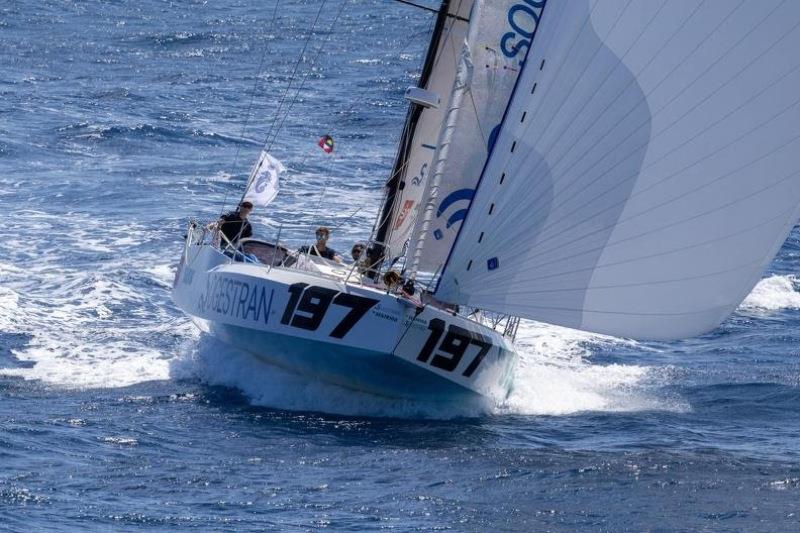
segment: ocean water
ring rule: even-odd
[[[797,531],[800,521],[800,228],[796,228],[761,282],[733,316],[708,336],[672,343],[640,343],[533,323],[523,324],[519,340],[521,359],[514,391],[505,404],[445,408],[411,402],[391,402],[313,382],[253,363],[247,356],[199,334],[170,301],[169,291],[188,218],[212,219],[237,199],[249,169],[265,140],[289,168],[274,207],[254,215],[258,232],[269,237],[280,223],[338,226],[332,245],[342,250],[369,233],[404,118],[403,89],[416,81],[432,22],[430,14],[386,0],[307,0],[206,2],[196,1],[0,0],[0,202],[4,215],[0,231],[0,531],[266,530],[645,531]],[[314,144],[326,132],[337,138],[334,156],[325,156]],[[292,230],[281,237],[301,245],[309,236],[307,230]]]

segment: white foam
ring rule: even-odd
[[[171,263],[163,264],[144,269],[144,272],[150,275],[151,279],[160,285],[166,288],[170,288],[175,277],[176,271],[176,265]]]
[[[618,346],[634,347],[638,350],[648,351],[633,341],[588,333],[546,324],[523,321],[518,336],[517,347],[520,353],[520,361],[516,373],[512,393],[499,411],[530,415],[563,415],[589,411],[620,412],[648,410],[685,410],[688,406],[680,399],[666,398],[660,390],[668,377],[669,369],[632,364],[590,364],[590,358],[593,350]]]
[[[498,407],[479,402],[467,405],[439,405],[382,398],[321,383],[262,364],[250,356],[200,335],[186,320],[175,321],[176,310],[168,304],[167,291],[172,282],[175,266],[156,251],[151,256],[121,253],[116,264],[102,263],[97,271],[64,270],[61,266],[56,248],[48,262],[0,264],[0,277],[14,281],[0,287],[0,329],[29,335],[25,345],[15,347],[13,353],[21,361],[33,363],[27,367],[0,369],[0,374],[18,376],[65,388],[125,387],[142,381],[189,378],[240,389],[254,404],[293,410],[318,411],[352,415],[445,418],[491,414],[560,415],[586,411],[629,411],[645,409],[683,409],[682,401],[665,399],[661,391],[670,369],[634,364],[597,364],[595,352],[607,349],[644,350],[648,348],[629,341],[530,322],[521,327],[518,344],[520,359],[515,388],[505,404]],[[79,235],[78,241],[90,239],[102,241],[102,247],[122,252],[140,238],[127,235],[144,235],[144,229],[135,225],[104,225],[103,221],[77,214],[65,220],[43,213],[26,213],[26,219],[44,235],[66,240]],[[185,339],[185,347],[177,354],[157,340],[164,335],[176,335]],[[135,285],[143,277],[119,275],[134,270],[159,284],[144,291]],[[787,291],[785,281],[779,290],[796,297],[794,290]],[[101,228],[104,239],[96,238]],[[342,241],[352,236],[343,232]]]
[[[33,294],[20,293],[6,289],[0,290],[0,327],[5,331],[24,333],[30,337],[25,345],[11,350],[17,360],[34,364],[21,368],[1,368],[0,375],[19,377],[65,388],[122,387],[145,381],[169,379],[169,355],[143,344],[149,335],[166,333],[161,330],[170,318],[161,311],[150,312],[145,296],[122,282],[100,273],[74,273],[67,275],[36,270],[35,275],[46,288]],[[151,317],[151,324],[142,323]],[[139,315],[153,313],[148,318]]]
[[[69,389],[111,388],[130,386],[137,383],[169,379],[169,360],[161,352],[146,349],[134,342],[119,341],[109,342],[71,342],[64,344],[63,339],[36,340],[23,350],[15,350],[14,354],[19,360],[36,363],[29,368],[14,368],[0,369],[0,375],[20,377],[27,380],[38,380],[47,384]]]
[[[10,333],[19,333],[19,323],[17,310],[19,305],[19,295],[11,289],[0,286],[0,330]]]
[[[667,398],[661,391],[669,376],[669,369],[636,365],[594,365],[588,362],[593,349],[624,345],[638,346],[631,341],[590,334],[549,325],[528,322],[522,325],[518,345],[521,360],[518,368],[513,392],[502,406],[494,406],[481,399],[467,405],[440,404],[383,398],[315,381],[260,362],[252,356],[206,336],[197,343],[186,343],[182,357],[172,362],[172,378],[199,378],[205,383],[239,389],[255,405],[291,410],[316,411],[346,415],[415,418],[448,418],[491,414],[562,415],[588,411],[597,411],[686,410],[687,406],[681,399]]]
[[[753,311],[776,311],[786,309],[800,309],[800,281],[795,275],[773,275],[761,280],[741,304],[740,310]]]

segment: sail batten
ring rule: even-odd
[[[568,2],[548,2],[500,132],[436,292],[436,298],[591,331],[638,338],[674,339],[699,334],[716,326],[748,294],[800,215],[800,55],[800,4],[767,0],[755,11],[744,4],[719,0],[677,4],[662,0],[646,2],[572,0]]]

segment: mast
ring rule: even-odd
[[[376,274],[382,261],[385,248],[384,243],[389,233],[398,192],[406,185],[401,179],[410,152],[411,144],[418,121],[424,108],[413,103],[409,108],[392,172],[385,186],[387,193],[380,214],[374,239],[376,243],[369,252],[370,263],[374,264]],[[438,45],[443,33],[449,14],[450,0],[442,0],[432,34],[419,82],[418,87],[423,88],[427,85],[435,63]]]

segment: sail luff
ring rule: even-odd
[[[472,10],[466,50],[474,67],[470,73],[470,82],[458,110],[454,123],[450,126],[448,158],[435,158],[435,186],[430,185],[421,197],[425,216],[420,216],[411,234],[407,264],[413,264],[413,270],[428,273],[441,269],[454,243],[497,134],[520,71],[520,59],[524,57],[539,18],[543,0],[495,0],[491,2],[475,2]]]
[[[412,255],[412,260],[408,275],[413,279],[416,275],[420,264],[421,257],[425,247],[425,237],[428,233],[436,206],[435,200],[438,196],[438,191],[450,150],[451,143],[464,96],[468,88],[472,67],[468,41],[463,46],[455,83],[450,99],[450,103],[434,156],[434,166],[427,193],[430,199],[426,204],[420,226],[421,237],[417,239]]]
[[[427,81],[419,91],[407,93],[407,98],[415,103],[413,107],[418,114],[411,130],[407,136],[399,154],[393,188],[387,190],[387,198],[391,196],[392,209],[382,222],[386,225],[381,251],[393,262],[409,252],[412,233],[423,204],[423,200],[433,162],[433,158],[444,122],[449,102],[442,102],[442,96],[450,95],[454,82],[459,61],[459,51],[469,29],[473,0],[453,0],[446,6],[448,10],[445,23],[436,46],[436,52]]]
[[[402,174],[404,173],[411,146],[411,141],[420,116],[423,110],[420,106],[410,105],[399,144],[398,150],[390,177],[385,185],[386,197],[378,219],[378,225],[374,238],[380,249],[373,252],[372,263],[377,263],[378,269],[383,258],[383,250],[393,222],[393,215]],[[427,85],[433,69],[439,45],[448,17],[449,9],[451,0],[442,0],[426,54],[418,86],[423,88]]]

